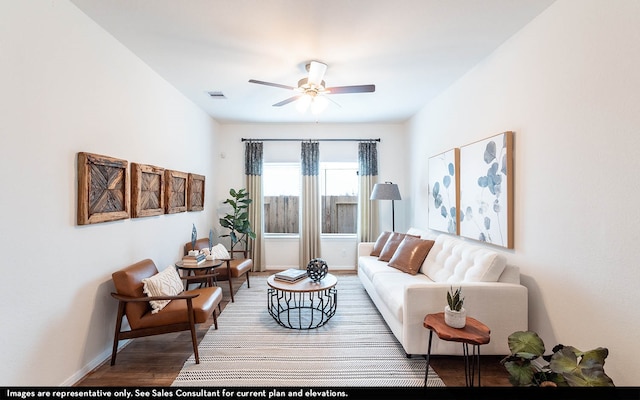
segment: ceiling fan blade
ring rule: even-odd
[[[274,83],[261,81],[252,79],[249,80],[250,83],[254,83],[264,85],[276,87],[290,90],[294,90],[297,89],[291,86]]]
[[[307,82],[316,86],[321,86],[322,84],[323,78],[327,68],[327,65],[316,61],[311,61],[309,68],[309,74]]]
[[[275,104],[272,105],[275,107],[277,107],[285,105],[297,100],[297,99],[301,97],[303,95],[297,95],[284,100]]]
[[[362,85],[346,86],[332,87],[325,89],[331,94],[339,94],[354,93],[375,92],[375,85],[371,84],[367,85]]]

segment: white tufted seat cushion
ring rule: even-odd
[[[435,282],[455,283],[466,282],[497,282],[506,265],[506,257],[500,253],[474,245],[470,245],[463,241],[446,235],[439,235],[423,264],[420,271]]]

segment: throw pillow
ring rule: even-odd
[[[174,296],[179,294],[184,290],[183,283],[174,266],[170,266],[151,277],[142,279],[143,285],[143,291],[148,297],[159,296]],[[165,307],[171,300],[151,300],[149,302],[152,308],[152,313],[157,313]]]
[[[397,248],[406,235],[403,233],[393,232],[389,237],[378,258],[378,260],[388,262],[393,256]]]
[[[211,254],[215,259],[222,260],[230,259],[231,258],[229,253],[225,247],[221,244],[214,245],[211,251]]]
[[[370,254],[372,256],[379,257],[382,250],[392,232],[386,231],[381,233],[374,244],[374,246]]]
[[[422,239],[414,236],[406,235],[396,250],[388,265],[415,276],[420,269],[427,255],[436,241]]]

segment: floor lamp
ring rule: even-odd
[[[370,197],[370,200],[392,200],[392,230],[395,231],[395,221],[394,200],[401,200],[400,191],[399,193],[398,185],[391,182],[386,182],[384,183],[379,183],[375,184]]]

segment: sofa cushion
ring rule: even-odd
[[[142,279],[143,287],[143,292],[148,296],[174,296],[180,294],[183,290],[183,283],[174,266],[169,266],[162,271],[148,278]],[[165,307],[171,300],[151,300],[149,302],[152,308],[152,313],[157,313]]]
[[[393,256],[396,250],[402,241],[407,235],[403,233],[396,232],[392,232],[387,241],[378,258],[378,260],[388,262]]]
[[[388,265],[410,274],[415,275],[420,269],[425,259],[435,242],[432,240],[424,240],[418,237],[406,235],[399,245],[389,262]]]
[[[373,248],[370,254],[372,256],[374,256],[379,257],[381,252],[385,245],[388,239],[392,232],[386,231],[381,233],[374,244]]]
[[[463,282],[497,282],[506,265],[506,256],[486,248],[469,244],[461,240],[445,235],[439,235],[424,262],[420,271],[436,282],[458,283]]]
[[[390,273],[403,274],[403,272],[397,269],[388,266],[387,263],[378,260],[377,257],[371,256],[360,256],[358,260],[358,270],[367,276],[369,280],[373,280],[374,276],[379,273]]]
[[[432,282],[429,278],[422,274],[412,275],[400,272],[398,273],[380,273],[376,274],[372,282],[373,287],[382,301],[393,314],[395,319],[401,322],[403,321],[403,311],[405,299],[405,292],[408,285]],[[395,269],[388,268],[390,271]]]

